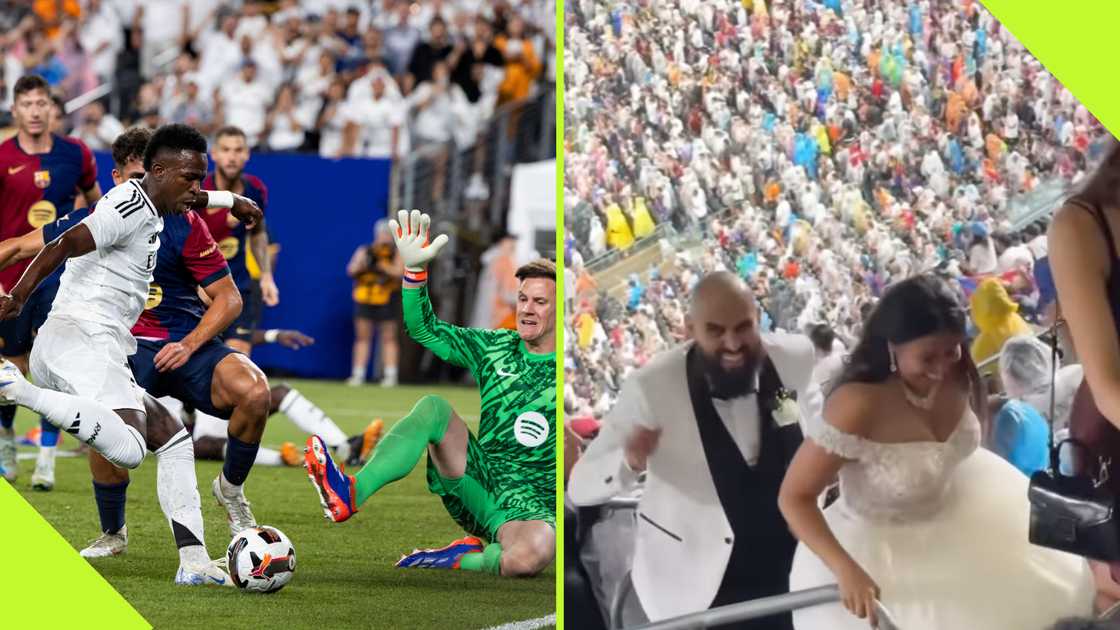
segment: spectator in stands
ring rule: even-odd
[[[1031,328],[1018,313],[1018,304],[1012,301],[1003,285],[993,277],[982,281],[973,294],[970,302],[972,319],[979,331],[971,346],[971,355],[974,362],[978,365],[989,359],[997,356],[1008,339],[1015,336],[1032,334]],[[982,375],[989,376],[998,374],[998,366],[994,361],[979,369]]]
[[[285,83],[280,88],[276,97],[276,103],[266,118],[262,136],[269,151],[280,152],[287,152],[294,151],[303,146],[305,139],[305,129],[309,126],[303,119],[296,107],[295,86],[291,83]]]
[[[273,92],[264,81],[259,78],[257,62],[252,58],[244,58],[241,64],[239,73],[235,77],[225,80],[218,92],[218,104],[215,118],[221,121],[223,125],[238,127],[244,131],[250,148],[256,148],[261,141],[261,134],[264,130],[269,106],[273,99]]]
[[[387,79],[376,73],[371,80],[371,91],[368,98],[348,104],[345,115],[346,125],[344,129],[342,155],[395,159],[409,150],[410,143],[406,117],[408,108],[398,91],[387,88]]]
[[[1048,236],[1049,256],[1061,310],[1083,365],[1085,382],[1075,398],[1075,410],[1070,419],[1070,436],[1082,441],[1098,455],[1116,462],[1120,460],[1120,342],[1120,251],[1117,246],[1120,229],[1114,210],[1120,203],[1117,193],[1117,183],[1120,179],[1120,142],[1112,139],[1102,162],[1077,194],[1070,198],[1055,215]],[[1098,608],[1106,608],[1120,601],[1120,563],[1107,564],[1092,562],[1099,592]],[[1103,485],[1114,496],[1120,496],[1120,476],[1113,470]]]
[[[82,123],[74,134],[80,139],[91,149],[99,149],[103,150],[109,148],[114,140],[125,130],[124,126],[114,117],[106,112],[102,101],[94,101],[84,108],[81,115]]]
[[[1051,427],[1047,421],[1044,410],[1036,406],[1044,391],[1048,408],[1051,375],[1049,371],[1051,363],[1046,347],[1030,336],[1009,338],[1004,345],[999,357],[999,373],[1008,398],[996,413],[992,425],[991,449],[1028,476],[1049,466],[1049,443]],[[1030,402],[1024,398],[1034,393]]]
[[[494,45],[505,60],[505,75],[498,89],[498,105],[523,99],[529,96],[530,89],[543,67],[538,54],[534,49],[531,39],[526,38],[524,19],[515,15],[509,21],[505,33],[495,38]]]
[[[373,243],[360,245],[353,254],[347,268],[348,275],[354,280],[353,298],[355,302],[354,322],[355,326],[355,338],[352,357],[352,373],[347,383],[352,386],[364,384],[366,377],[366,368],[370,359],[373,338],[376,331],[380,340],[381,386],[395,387],[398,379],[399,343],[399,323],[401,316],[401,283],[404,267],[394,243],[387,218],[376,222]]]
[[[826,324],[816,324],[809,329],[809,337],[814,346],[815,362],[811,380],[827,391],[829,384],[843,371],[846,349],[833,330]]]
[[[183,84],[183,90],[171,101],[167,122],[186,124],[193,126],[201,132],[208,135],[216,130],[214,122],[214,113],[208,102],[201,97],[198,76],[191,74],[184,77]]]
[[[322,107],[317,117],[317,127],[320,131],[319,142],[319,154],[323,157],[337,158],[342,156],[343,138],[347,124],[345,108],[345,101],[346,85],[341,79],[337,79],[331,83],[326,92]]]
[[[433,75],[435,65],[447,59],[451,54],[454,47],[448,37],[446,22],[440,17],[436,16],[429,22],[429,36],[427,41],[421,41],[413,50],[406,73],[402,81],[402,88],[405,93],[410,93],[415,86],[431,79]]]

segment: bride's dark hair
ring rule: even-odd
[[[891,375],[889,344],[901,344],[933,334],[946,333],[966,334],[967,315],[958,298],[947,283],[932,274],[922,274],[908,278],[889,287],[866,321],[860,339],[846,361],[840,376],[836,380],[832,390],[848,383],[882,383]],[[965,341],[961,343],[962,363],[970,382],[972,406],[979,417],[985,418],[987,406],[983,382]]]

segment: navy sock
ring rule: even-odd
[[[260,444],[251,444],[243,442],[229,434],[226,448],[225,459],[223,467],[223,473],[227,481],[234,485],[243,485],[255,460]]]
[[[12,429],[14,425],[14,421],[17,409],[17,405],[6,405],[4,406],[0,406],[0,427],[7,429]]]
[[[93,486],[103,533],[117,533],[125,524],[126,489],[129,484],[128,480],[118,484],[100,484],[94,480]]]
[[[57,445],[59,437],[59,428],[47,421],[45,417],[41,417],[40,422],[41,426],[40,441],[40,445],[44,447],[52,447]]]

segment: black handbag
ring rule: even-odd
[[[1080,448],[1089,456],[1087,461],[1092,461],[1093,450],[1087,445],[1076,440],[1065,439],[1054,445],[1053,430],[1055,403],[1055,384],[1057,365],[1057,322],[1052,329],[1052,366],[1050,400],[1049,469],[1034,472],[1030,480],[1028,495],[1030,503],[1029,541],[1033,544],[1107,562],[1120,561],[1120,522],[1116,509],[1116,497],[1106,485],[1109,474],[1110,460],[1097,457],[1098,468],[1095,472],[1092,465],[1071,475],[1062,474],[1059,461],[1060,448],[1065,444]]]

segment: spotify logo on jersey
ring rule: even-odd
[[[547,419],[541,414],[537,412],[526,412],[517,417],[514,427],[514,435],[518,442],[525,447],[534,448],[542,445],[548,437],[550,429]]]

